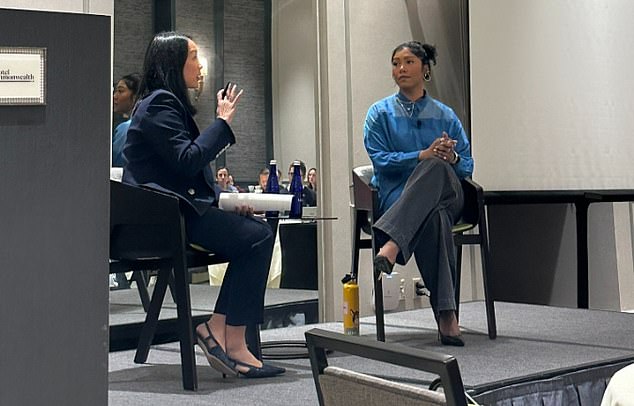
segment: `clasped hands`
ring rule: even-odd
[[[454,149],[457,141],[450,138],[448,134],[444,130],[441,137],[433,141],[429,148],[422,150],[419,154],[419,160],[427,158],[436,157],[441,159],[451,164],[455,163],[457,159],[457,155]]]

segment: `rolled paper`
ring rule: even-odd
[[[262,193],[258,194],[254,193],[221,193],[219,200],[219,208],[223,210],[232,211],[241,206],[248,206],[252,207],[254,211],[286,211],[290,210],[291,203],[293,195],[287,194],[272,194]]]
[[[111,167],[110,170],[110,179],[115,181],[119,181],[119,183],[122,179],[123,168],[119,167]]]

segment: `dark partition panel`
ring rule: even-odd
[[[0,405],[107,405],[108,297],[108,234],[110,114],[110,17],[89,15],[0,9],[0,46],[46,47],[48,54],[48,90],[46,106],[0,106],[0,268],[2,275],[0,286]]]
[[[317,251],[317,224],[313,222],[311,223],[281,223],[279,227],[279,235],[282,254],[282,270],[280,284],[280,288],[318,290]]]

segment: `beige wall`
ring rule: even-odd
[[[634,57],[630,41],[633,30],[628,18],[634,11],[634,3],[624,0],[605,3],[588,0],[574,2],[545,0],[482,0],[470,3],[473,147],[476,164],[474,178],[490,190],[634,189],[634,162],[631,158],[631,132],[634,127],[632,94],[634,83],[629,68]],[[634,298],[631,243],[633,234],[631,204],[618,205],[591,205],[589,212],[589,237],[590,307],[606,309],[631,309]],[[561,300],[576,284],[576,274],[563,272],[556,276],[551,293],[553,301]],[[565,221],[574,222],[574,210],[571,205]],[[518,263],[517,272],[532,272]],[[563,305],[575,305],[574,296],[572,301],[564,299]],[[527,236],[528,242],[539,235]],[[561,251],[560,260],[568,254]],[[558,266],[558,272],[567,267]]]
[[[274,155],[285,179],[288,166],[296,159],[302,159],[309,168],[317,165],[316,140],[316,116],[317,52],[316,1],[307,1],[280,0],[272,2],[272,26],[271,30],[272,54],[272,64],[273,133]]]

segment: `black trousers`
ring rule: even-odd
[[[263,323],[264,297],[274,242],[274,235],[269,224],[252,216],[243,216],[211,206],[201,217],[189,209],[185,216],[189,241],[229,260],[229,265],[225,274],[214,312],[225,315],[227,324],[237,326]]]

